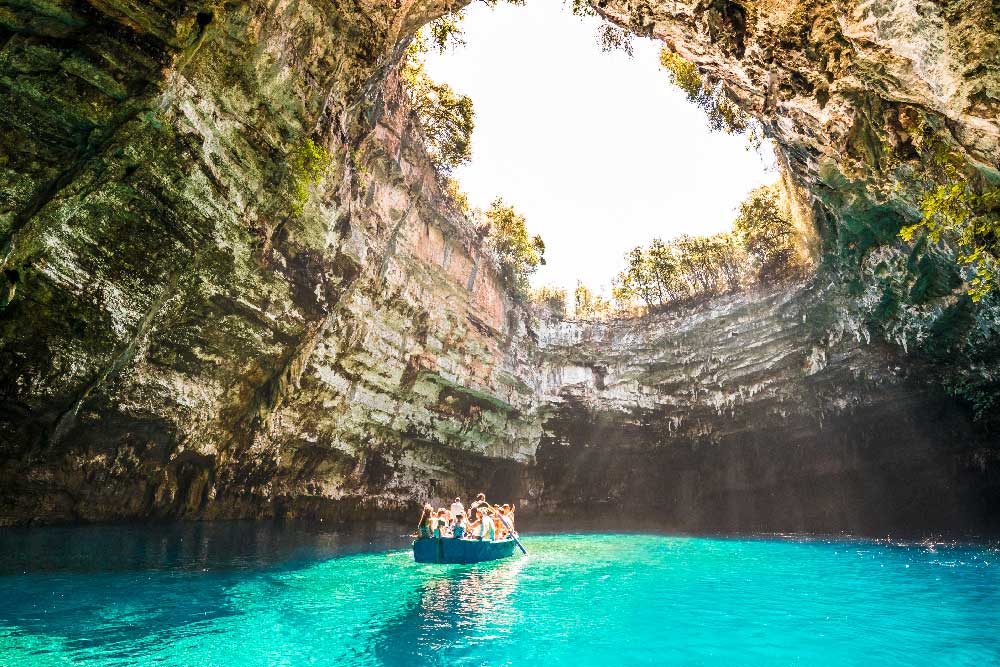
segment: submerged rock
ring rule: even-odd
[[[397,65],[414,30],[446,9],[444,3],[334,4],[325,2],[121,4],[23,3],[0,10],[0,81],[9,110],[0,117],[0,255],[7,287],[0,295],[0,524],[152,518],[369,517],[409,511],[417,501],[486,489],[542,512],[594,511],[629,497],[661,507],[656,518],[682,528],[875,529],[893,525],[982,527],[995,520],[998,493],[996,448],[987,428],[973,426],[969,410],[942,390],[941,379],[989,396],[996,369],[990,304],[972,306],[952,273],[917,292],[927,275],[949,271],[948,249],[907,250],[893,235],[914,208],[916,192],[893,190],[877,146],[891,128],[898,175],[921,164],[907,153],[917,126],[952,145],[984,178],[996,176],[995,52],[982,12],[969,10],[958,20],[892,20],[867,37],[863,8],[760,12],[738,19],[735,6],[606,6],[607,15],[651,31],[737,87],[740,101],[766,121],[801,188],[802,205],[818,223],[817,250],[827,259],[816,281],[711,301],[693,308],[638,320],[596,324],[534,321],[503,286],[475,228],[444,198],[401,90]],[[977,46],[966,59],[932,58],[931,37],[943,33]]]

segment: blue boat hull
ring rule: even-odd
[[[414,561],[422,563],[468,564],[495,560],[512,556],[515,545],[514,541],[509,539],[500,541],[485,541],[449,538],[435,539],[428,539],[424,538],[413,541]]]

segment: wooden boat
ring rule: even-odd
[[[414,560],[419,563],[468,564],[495,560],[508,557],[512,555],[516,543],[514,539],[509,539],[495,541],[472,539],[440,538],[423,538],[413,541],[413,548]]]

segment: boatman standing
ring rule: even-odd
[[[484,493],[479,493],[476,498],[476,500],[472,503],[470,507],[470,511],[477,511],[480,506],[487,505],[486,501],[486,497]]]
[[[464,506],[461,501],[459,497],[456,497],[450,507],[452,518],[456,520],[460,514],[464,514],[465,510]]]

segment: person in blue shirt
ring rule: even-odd
[[[458,538],[464,537],[467,529],[467,524],[464,513],[458,513],[456,516],[456,521],[453,530],[453,537]]]

